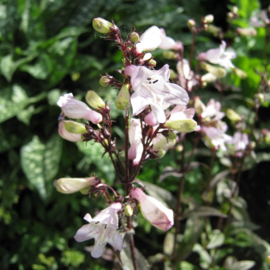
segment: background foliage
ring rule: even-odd
[[[153,25],[165,28],[167,35],[182,41],[185,46],[185,55],[189,53],[192,37],[185,23],[190,17],[198,21],[209,12],[215,16],[215,25],[227,29],[226,14],[230,6],[238,5],[241,16],[236,25],[244,27],[248,25],[249,18],[262,8],[266,8],[266,2],[238,0],[226,1],[173,0],[139,1],[61,0],[2,0],[0,6],[0,124],[0,164],[1,168],[0,187],[1,202],[0,209],[1,269],[91,269],[98,270],[112,268],[112,264],[101,259],[95,260],[83,249],[87,244],[79,244],[74,241],[73,237],[78,228],[82,227],[84,213],[93,213],[104,206],[101,200],[91,200],[78,194],[67,196],[57,193],[52,182],[61,177],[84,177],[97,173],[99,177],[110,183],[115,179],[113,169],[106,156],[101,160],[102,149],[96,144],[72,143],[65,141],[58,136],[58,117],[61,110],[55,104],[61,94],[72,92],[78,99],[83,99],[87,90],[95,90],[106,100],[112,101],[117,92],[113,89],[104,89],[98,83],[100,75],[106,72],[118,76],[115,70],[120,68],[122,56],[118,49],[102,39],[92,28],[91,22],[94,17],[113,18],[123,33],[128,33],[134,25],[139,33]],[[249,220],[249,229],[256,229],[256,234],[244,226],[240,226],[226,239],[225,248],[234,242],[235,248],[231,253],[242,260],[255,260],[257,265],[252,269],[268,269],[260,254],[270,242],[269,229],[270,212],[269,201],[270,190],[269,179],[269,147],[265,145],[259,152],[254,160],[250,160],[248,170],[243,174],[240,193],[243,199],[239,204],[239,215],[247,215],[245,222]],[[239,55],[234,64],[248,73],[248,79],[243,81],[231,75],[229,83],[241,89],[247,98],[252,98],[261,77],[254,71],[263,65],[262,51],[266,30],[260,27],[257,36],[236,41],[234,48]],[[139,226],[136,235],[136,243],[138,248],[145,257],[153,256],[161,249],[165,234],[161,233],[139,218]],[[141,180],[156,184],[174,193],[177,189],[175,179],[171,176],[162,181],[158,180],[165,167],[172,166],[173,152],[169,152],[161,161],[149,161],[140,176]],[[191,237],[195,237],[193,245],[201,234],[201,225],[196,215],[184,222],[182,250],[178,253],[188,261],[181,265],[190,270],[188,260],[199,265],[203,252],[200,246],[187,258],[193,248],[183,245],[192,243]],[[185,193],[186,203],[201,202],[201,188],[205,183],[206,169],[200,165],[186,176]],[[196,53],[218,46],[219,40],[209,34],[202,34],[197,38]],[[258,128],[270,128],[268,101],[266,98],[265,108],[260,109]],[[226,105],[245,115],[247,112],[241,100],[233,99]],[[204,101],[219,95],[216,90],[210,88],[200,93]],[[112,102],[113,116],[121,122],[121,112],[117,111]],[[162,51],[157,51],[155,56],[159,66],[162,66]],[[226,166],[215,164],[214,173],[225,170]],[[116,127],[114,131],[119,139],[123,138],[123,131]],[[198,155],[198,161],[206,163],[211,158]],[[191,142],[186,146],[191,150]],[[213,240],[213,248],[218,243]],[[155,263],[158,258],[151,258]]]

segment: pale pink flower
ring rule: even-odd
[[[161,43],[158,47],[161,49],[166,50],[174,49],[172,50],[183,50],[183,44],[179,41],[176,42],[175,40],[170,37],[167,36],[165,30],[162,28],[160,28],[161,34],[162,32],[163,38]]]
[[[225,133],[227,129],[227,124],[226,126],[225,122],[222,129],[215,127],[209,127],[203,126],[201,129],[201,131],[205,134],[204,138],[203,138],[206,145],[210,148],[215,148],[215,150],[221,149],[222,150],[227,150],[225,143],[229,143],[231,141],[232,137],[226,134]]]
[[[246,149],[249,143],[249,139],[247,133],[235,132],[233,137],[230,143],[233,144],[235,153],[236,156],[241,157],[243,156],[243,153]]]
[[[133,160],[133,166],[138,165],[142,155],[143,149],[142,138],[142,134],[140,120],[138,119],[131,118],[130,123],[129,133],[129,137],[130,147],[128,151],[128,158],[131,160]]]
[[[214,64],[218,64],[223,67],[227,69],[232,68],[234,68],[234,66],[231,61],[232,58],[233,60],[236,56],[236,53],[233,51],[225,51],[226,46],[226,42],[224,41],[222,41],[222,43],[219,48],[215,49],[211,49],[206,52],[202,53],[199,54],[197,58],[199,60],[203,61],[207,61]]]
[[[220,113],[221,106],[220,102],[216,102],[214,99],[210,99],[210,101],[209,101],[201,114],[202,119],[203,118],[207,118],[208,117],[212,120],[219,120],[224,117],[225,113],[221,112]]]
[[[183,61],[178,61],[177,65],[177,69],[179,76],[180,85],[183,87],[187,88],[188,91],[191,91],[193,87],[194,86],[198,84],[198,82],[195,77],[194,72],[190,69],[189,62],[185,59],[181,60]]]
[[[159,70],[151,70],[147,68],[142,66],[138,66],[130,65],[125,70],[125,75],[131,76],[131,82],[134,92],[131,96],[131,103],[133,111],[133,115],[137,115],[150,105],[151,109],[158,123],[164,123],[166,120],[166,116],[164,110],[173,105],[185,105],[188,103],[189,99],[187,92],[183,88],[178,85],[169,82],[170,73],[169,66],[165,65]]]
[[[58,106],[61,107],[64,114],[66,116],[74,119],[78,119],[83,118],[89,120],[93,123],[96,124],[102,121],[102,115],[90,109],[84,102],[77,100],[74,98],[72,93],[68,93],[70,94],[64,94],[66,95],[60,97],[57,103]]]
[[[154,226],[163,231],[166,231],[172,227],[174,223],[173,211],[165,206],[159,201],[153,197],[146,195],[140,188],[136,188],[131,191],[130,196],[131,199],[136,199],[139,203],[140,209],[145,218]]]
[[[101,211],[97,216],[92,219],[91,214],[86,214],[84,219],[90,223],[83,226],[79,229],[74,237],[77,242],[81,242],[95,238],[95,242],[94,247],[91,252],[92,257],[96,258],[100,257],[103,253],[106,245],[108,243],[116,249],[120,251],[123,247],[123,238],[119,232],[117,231],[118,227],[118,213],[122,207],[121,203],[112,203],[109,207]]]

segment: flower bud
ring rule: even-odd
[[[265,99],[264,94],[260,93],[256,95],[258,96],[257,97],[260,103],[263,103]]]
[[[93,108],[97,110],[101,109],[99,108],[103,108],[105,107],[105,103],[100,97],[100,96],[93,91],[88,91],[86,95],[86,100],[89,105]]]
[[[143,61],[147,61],[151,59],[152,58],[152,54],[150,53],[146,53],[143,58]]]
[[[158,150],[156,153],[156,157],[157,159],[161,159],[166,153],[166,151],[162,150]]]
[[[226,116],[233,122],[237,122],[242,120],[240,119],[242,119],[240,115],[235,112],[235,111],[231,109],[227,109],[226,114]]]
[[[154,59],[150,59],[151,60],[147,63],[151,66],[154,67],[156,66],[156,61]]]
[[[204,23],[212,23],[214,20],[214,16],[212,14],[208,14],[210,15],[205,16],[203,20]]]
[[[121,110],[125,110],[129,105],[130,99],[130,95],[129,91],[130,85],[128,84],[123,84],[123,85],[115,101],[117,109]]]
[[[146,219],[154,226],[163,231],[167,231],[168,230],[173,226],[174,222],[173,211],[169,209],[156,199],[153,197],[146,195],[140,188],[136,188],[131,191],[130,196],[131,199],[136,199],[139,203],[139,205],[141,212]]]
[[[216,37],[218,37],[221,32],[222,34],[222,29],[211,24],[209,25],[208,26],[206,30],[208,30],[206,31],[212,34]]]
[[[131,217],[133,214],[133,207],[132,209],[131,205],[128,204],[124,206],[124,212],[126,216]]]
[[[180,132],[184,132],[187,133],[191,132],[195,130],[197,126],[197,122],[192,119],[188,119],[182,120],[183,119],[177,120],[170,120],[170,119],[163,125],[165,126],[172,129],[176,130]]]
[[[237,28],[237,32],[242,36],[245,36],[250,37],[255,36],[257,35],[257,31],[253,28]]]
[[[187,23],[187,26],[190,28],[192,28],[196,26],[196,22],[192,19],[189,19]]]
[[[220,67],[213,66],[204,62],[201,62],[201,68],[207,71],[208,72],[209,72],[215,76],[219,78],[222,78],[226,76],[226,70]]]
[[[238,68],[234,68],[233,70],[236,75],[240,78],[242,79],[246,79],[247,77],[247,73],[242,70]]]
[[[93,19],[92,24],[93,24],[93,28],[98,32],[104,34],[110,33],[111,32],[110,27],[114,27],[114,25],[108,21],[104,19],[99,17],[100,18],[97,18]]]
[[[176,59],[176,56],[174,52],[170,51],[164,51],[163,53],[163,57],[166,59],[172,60]]]
[[[59,124],[58,129],[59,135],[63,138],[69,141],[73,142],[77,142],[81,141],[81,133],[72,133],[67,130],[65,126],[65,123],[69,122],[73,122],[77,124],[81,124],[73,121],[61,121]],[[84,128],[84,133],[85,131],[85,126]]]
[[[211,83],[217,80],[217,77],[215,76],[211,73],[208,73],[206,74],[201,77],[201,81],[204,83]]]
[[[173,80],[177,79],[178,76],[177,75],[174,71],[175,70],[170,69],[170,79]]]
[[[137,43],[139,41],[139,37],[140,38],[138,33],[134,32],[132,32],[129,37],[130,37],[130,41],[134,43]]]
[[[198,96],[197,95],[194,99],[194,107],[197,114],[202,114],[206,109],[205,105],[204,104]]]
[[[64,125],[65,125],[65,129],[69,132],[75,134],[84,134],[86,131],[85,125],[74,121],[68,120],[67,121],[63,121]]]
[[[54,182],[56,188],[58,192],[66,194],[69,194],[74,193],[83,189],[88,188],[88,187],[97,185],[100,182],[98,178],[94,177],[89,177],[91,178],[62,178]]]
[[[89,120],[95,124],[96,124],[102,121],[102,115],[90,109],[84,102],[77,100],[74,98],[72,93],[68,93],[70,94],[64,94],[66,95],[60,97],[57,103],[58,106],[61,107],[63,112],[65,116],[67,116],[71,118],[78,119],[83,118]]]
[[[111,78],[108,76],[102,76],[99,81],[99,84],[104,87],[108,87],[108,85],[112,82],[112,78]]]

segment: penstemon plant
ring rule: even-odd
[[[54,183],[58,191],[67,194],[79,191],[95,199],[102,196],[108,205],[93,218],[87,213],[84,218],[87,223],[78,230],[73,238],[78,242],[94,239],[94,245],[90,250],[92,257],[99,258],[103,255],[107,242],[115,252],[115,257],[123,269],[132,269],[123,262],[124,251],[128,249],[134,270],[150,268],[142,258],[136,248],[136,226],[134,219],[140,211],[144,218],[159,230],[166,232],[164,253],[161,257],[153,258],[164,262],[166,269],[199,269],[184,261],[192,251],[200,256],[199,266],[203,269],[232,269],[238,265],[244,265],[244,269],[250,269],[255,263],[250,260],[237,261],[228,250],[222,250],[226,239],[233,239],[238,232],[242,232],[237,225],[236,208],[241,201],[238,195],[239,184],[246,160],[254,154],[255,145],[269,138],[269,131],[263,130],[259,136],[255,131],[259,108],[263,102],[264,95],[269,89],[269,82],[262,71],[261,81],[254,95],[254,101],[248,116],[242,116],[230,108],[223,108],[222,102],[226,97],[226,84],[223,79],[231,73],[241,78],[245,77],[245,72],[235,67],[231,60],[237,57],[235,51],[228,46],[221,30],[211,25],[214,19],[212,15],[205,16],[198,26],[194,20],[189,20],[188,24],[193,36],[189,59],[184,59],[184,48],[182,43],[167,36],[164,30],[153,25],[142,34],[137,33],[134,27],[124,40],[117,25],[100,18],[93,19],[93,26],[96,31],[103,34],[103,38],[114,43],[123,54],[123,62],[118,71],[123,79],[119,80],[108,74],[100,77],[100,84],[105,87],[112,87],[120,91],[114,100],[104,101],[95,91],[88,91],[86,95],[87,104],[74,98],[71,92],[60,97],[57,104],[62,110],[59,120],[59,133],[64,139],[74,142],[80,141],[99,144],[104,148],[104,155],[108,155],[114,168],[116,177],[114,185],[108,185],[96,175],[84,178],[61,178]],[[166,205],[164,201],[151,195],[151,187],[139,180],[138,176],[147,161],[151,159],[161,159],[171,147],[175,150],[174,166],[163,172],[163,179],[169,176],[177,177],[176,185],[178,186],[175,205]],[[202,195],[202,206],[198,206],[194,200],[183,196],[184,184],[186,175],[199,166],[207,166]],[[210,29],[221,38],[220,46],[200,53],[195,57],[196,38],[200,33]],[[172,61],[176,61],[176,71],[170,70],[168,63],[159,69],[155,69],[157,64],[150,52],[157,49],[164,50],[164,57]],[[219,91],[219,101],[212,98],[205,103],[202,100],[200,90],[210,85],[214,85]],[[123,111],[124,124],[121,128],[111,115],[111,102],[115,102],[116,108]],[[195,161],[202,143],[210,150],[206,153],[209,165]],[[116,124],[124,132],[124,145],[120,144],[113,133],[113,128]],[[253,35],[255,30],[248,32],[240,28],[235,32],[239,35]],[[231,22],[237,17],[237,10],[232,10],[228,16]],[[228,132],[228,124],[222,119],[226,116],[230,120],[233,132]],[[220,172],[215,169],[217,162],[228,168]],[[192,140],[192,148],[187,151],[187,140]],[[265,257],[270,254],[269,246],[265,245]],[[186,218],[185,229],[179,227]],[[230,27],[227,37],[234,31]],[[80,119],[78,122],[69,119]]]

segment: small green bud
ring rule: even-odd
[[[75,134],[81,134],[86,133],[85,125],[74,121],[68,120],[67,121],[63,121],[64,123],[65,129],[69,132]]]
[[[253,28],[237,28],[237,32],[240,34],[238,35],[250,37],[255,36],[257,35],[257,31]]]
[[[206,31],[212,34],[216,37],[219,36],[220,33],[222,33],[222,29],[211,24],[207,27]]]
[[[93,91],[88,91],[86,95],[86,100],[89,105],[93,108],[98,110],[100,108],[104,108],[105,106],[105,104],[103,100]]]
[[[189,19],[187,23],[187,26],[190,28],[194,28],[196,26],[196,22],[192,19]]]
[[[177,79],[178,76],[177,75],[174,71],[175,70],[170,69],[170,79],[173,80]]]
[[[99,81],[99,84],[104,87],[107,87],[111,82],[112,80],[113,79],[107,76],[102,76]]]
[[[176,56],[174,52],[172,51],[163,51],[163,57],[166,59],[172,60],[176,59]]]
[[[205,105],[204,104],[198,96],[197,95],[194,99],[194,107],[197,114],[202,114],[206,109]]]
[[[156,157],[158,158],[162,158],[166,153],[166,151],[162,150],[158,150],[156,153]]]
[[[222,78],[226,76],[226,70],[220,67],[213,66],[204,62],[201,62],[201,68],[209,72],[215,76],[219,78]]]
[[[130,92],[129,94],[130,85],[128,84],[123,84],[123,85],[115,101],[115,102],[117,109],[121,110],[125,110],[129,105],[130,99]]]
[[[256,145],[256,142],[255,141],[251,141],[249,146],[250,146],[251,149],[255,149]]]
[[[205,16],[203,20],[204,23],[212,23],[214,20],[214,16],[212,14],[208,14],[210,15]]]
[[[227,109],[226,112],[226,116],[233,122],[237,122],[242,120],[240,119],[242,119],[240,115],[233,110],[231,109]]]
[[[151,65],[153,67],[157,66],[156,65],[156,61],[153,59],[152,59],[148,62],[150,66]]]
[[[192,119],[187,119],[183,120],[176,120],[172,121],[168,120],[164,125],[169,128],[171,128],[180,132],[183,132],[188,133],[194,131],[197,126],[197,122]]]
[[[128,204],[124,206],[124,212],[126,216],[131,217],[133,214],[133,208]]]
[[[110,27],[114,27],[114,25],[108,21],[102,18],[95,18],[94,20],[93,18],[92,25],[93,23],[93,28],[98,32],[104,34],[110,33],[111,32]]]
[[[236,75],[240,78],[242,79],[246,79],[247,77],[247,73],[242,70],[238,68],[234,68],[234,70],[233,70]]]
[[[130,35],[130,41],[134,43],[137,43],[139,41],[139,37],[140,38],[138,33],[134,32],[133,31]]]
[[[258,95],[257,93],[257,97],[260,103],[263,103],[265,99],[264,95],[261,93],[259,93]]]

